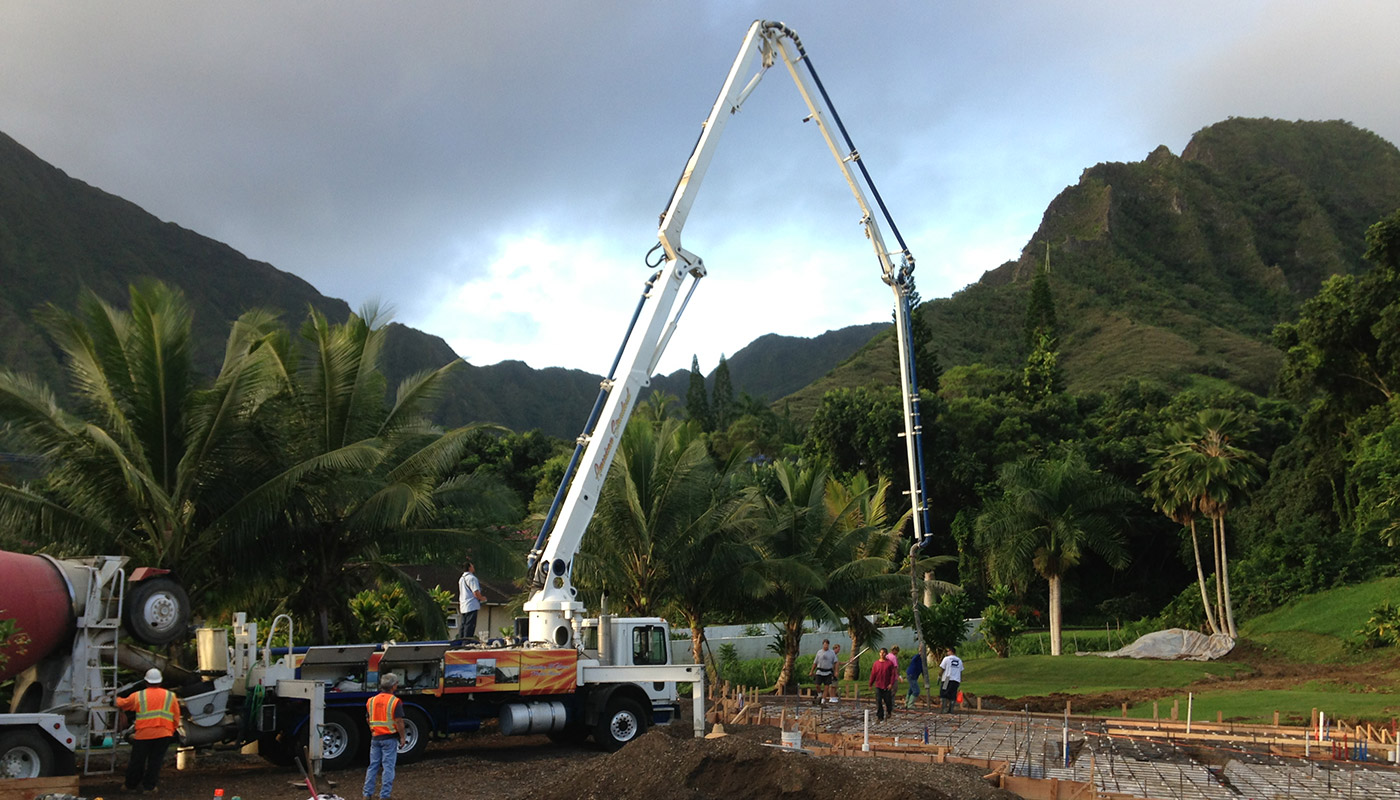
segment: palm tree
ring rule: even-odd
[[[1170,519],[1188,530],[1192,544],[1199,589],[1208,626],[1212,634],[1224,632],[1216,619],[1213,606],[1209,599],[1196,528],[1198,514],[1190,497],[1185,496],[1182,486],[1174,484],[1169,476],[1175,464],[1164,448],[1149,450],[1157,458],[1153,466],[1143,477],[1142,482],[1145,487],[1145,493],[1153,503],[1155,509],[1162,512]]]
[[[1132,493],[1094,471],[1078,452],[1070,452],[1055,460],[1034,457],[1004,465],[997,480],[1002,493],[978,518],[976,535],[979,548],[989,555],[989,566],[998,578],[1006,583],[1027,576],[1032,570],[1048,581],[1052,655],[1061,655],[1061,591],[1063,576],[1079,563],[1086,550],[1096,552],[1117,569],[1129,561],[1122,535],[1116,526],[1118,510],[1132,500]]]
[[[766,497],[763,523],[757,537],[762,558],[755,566],[767,584],[763,600],[782,626],[784,659],[777,683],[779,687],[795,688],[794,669],[805,619],[831,623],[840,617],[827,592],[844,584],[861,585],[878,575],[881,559],[859,554],[870,533],[869,526],[852,524],[850,518],[859,510],[859,496],[827,502],[828,474],[824,468],[802,466],[782,458],[771,467],[778,481],[776,496]]]
[[[502,563],[508,556],[499,538],[487,531],[443,525],[452,500],[472,478],[452,475],[477,425],[442,432],[426,416],[442,391],[444,378],[459,361],[402,380],[391,404],[385,404],[386,382],[378,367],[387,330],[372,307],[336,326],[314,310],[300,331],[305,356],[289,348],[280,352],[289,377],[284,392],[268,403],[257,419],[258,440],[264,444],[257,473],[262,480],[230,511],[224,533],[229,563],[235,568],[256,569],[246,558],[279,564],[272,582],[293,612],[313,618],[317,639],[330,642],[333,628],[354,629],[347,600],[375,579],[403,584],[425,613],[432,613],[431,599],[392,565],[397,561],[429,559],[458,560],[469,550],[481,564]]]
[[[690,625],[694,663],[700,663],[705,622],[719,610],[757,592],[758,583],[745,567],[755,559],[748,538],[757,504],[754,492],[734,489],[727,469],[718,469],[709,456],[698,423],[669,418],[656,423],[640,418],[632,420],[624,433],[574,571],[580,588],[591,593],[604,593],[625,613],[648,615],[675,610]]]
[[[830,480],[826,486],[825,501],[828,514],[834,516],[849,508],[841,524],[851,530],[859,529],[866,532],[861,540],[853,541],[853,558],[847,565],[838,567],[829,577],[828,586],[823,595],[827,602],[847,619],[847,631],[850,641],[850,654],[855,655],[866,644],[874,642],[879,633],[877,625],[867,617],[887,607],[903,591],[903,577],[896,573],[899,544],[898,533],[908,518],[907,513],[893,524],[889,522],[886,503],[891,481],[881,476],[873,487],[865,474],[857,472],[848,481]],[[847,679],[854,679],[855,663],[853,659],[846,667]]]
[[[1212,541],[1215,554],[1217,604],[1216,617],[1225,632],[1232,637],[1237,636],[1230,594],[1225,516],[1230,506],[1239,499],[1243,491],[1259,481],[1257,467],[1263,464],[1258,455],[1234,443],[1245,438],[1254,430],[1236,412],[1220,409],[1207,409],[1172,430],[1172,442],[1162,455],[1162,478],[1180,502],[1189,502],[1190,508],[1212,520]]]
[[[208,594],[227,582],[215,552],[223,519],[246,487],[243,468],[255,450],[247,422],[282,386],[281,364],[273,346],[280,334],[274,319],[264,312],[247,312],[233,325],[219,373],[211,388],[202,388],[193,365],[190,311],[180,291],[152,282],[130,288],[130,311],[122,311],[85,291],[74,315],[50,307],[43,316],[45,326],[64,354],[75,411],[65,411],[48,389],[23,376],[0,370],[0,421],[43,461],[46,477],[35,487],[0,485],[0,527],[21,532],[62,552],[120,552],[145,565],[177,569],[193,592]]]

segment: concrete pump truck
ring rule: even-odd
[[[363,753],[368,740],[363,706],[386,670],[398,674],[408,736],[401,758],[418,757],[431,735],[475,730],[492,719],[506,735],[544,733],[560,740],[589,738],[614,749],[639,736],[650,724],[668,722],[679,709],[677,682],[693,683],[694,734],[703,734],[703,666],[671,664],[668,623],[660,618],[587,617],[571,578],[575,559],[625,428],[706,266],[699,257],[681,247],[681,232],[725,127],[771,67],[781,61],[796,84],[810,115],[828,146],[859,207],[862,227],[874,248],[885,282],[893,289],[915,544],[927,540],[918,395],[909,335],[914,263],[795,33],[780,22],[756,21],[751,25],[660,220],[654,266],[577,444],[564,478],[526,561],[532,595],[524,606],[528,616],[511,641],[394,643],[272,648],[273,631],[260,643],[257,627],[236,614],[231,641],[225,629],[204,628],[197,631],[200,683],[181,696],[189,709],[182,733],[186,745],[256,741],[264,758],[289,762],[307,747],[317,770],[346,767]],[[868,186],[900,247],[888,249],[864,188]],[[45,748],[71,751],[93,737],[86,732]],[[44,763],[72,764],[71,757]],[[21,739],[35,750],[32,734]],[[96,694],[110,689],[108,677]]]

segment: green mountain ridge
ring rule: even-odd
[[[1178,389],[1198,382],[1223,382],[1257,392],[1268,391],[1281,358],[1268,339],[1275,323],[1288,320],[1329,274],[1363,272],[1363,232],[1400,203],[1400,153],[1392,143],[1346,122],[1298,122],[1233,118],[1198,131],[1179,157],[1160,146],[1140,162],[1096,164],[1053,200],[1018,258],[1000,265],[952,296],[920,306],[944,368],[977,363],[1018,371],[1024,355],[1020,336],[1029,279],[1048,254],[1052,290],[1058,310],[1060,362],[1072,391],[1106,388],[1126,378],[1148,378]],[[195,308],[199,362],[214,370],[231,320],[250,307],[271,307],[296,325],[309,306],[339,320],[351,309],[297,277],[173,223],[161,221],[127,201],[75,180],[0,133],[0,319],[9,334],[0,344],[0,365],[37,375],[57,389],[62,379],[55,352],[34,322],[33,312],[47,302],[70,309],[83,286],[122,306],[129,283],[154,277],[182,288]],[[728,359],[735,390],[785,403],[800,421],[812,412],[827,389],[896,382],[892,332],[888,324],[870,322],[808,338],[764,335]],[[578,433],[597,393],[600,376],[563,368],[535,369],[515,360],[488,366],[465,364],[454,374],[437,418],[449,426],[480,420],[567,437]],[[443,339],[395,323],[385,354],[390,383],[457,358]],[[654,377],[653,388],[684,397],[688,372]]]
[[[1400,150],[1380,137],[1343,121],[1303,122],[1233,118],[1198,131],[1179,157],[1160,146],[1140,162],[1095,164],[1048,205],[1039,228],[1016,260],[1005,262],[951,297],[921,305],[944,368],[977,362],[1018,371],[1024,357],[1020,333],[1024,325],[1025,294],[1037,267],[1049,257],[1050,281],[1058,312],[1060,359],[1070,391],[1104,389],[1130,377],[1155,380],[1177,389],[1201,382],[1221,381],[1262,394],[1270,389],[1282,357],[1268,339],[1276,323],[1289,320],[1329,275],[1362,273],[1365,229],[1400,205]],[[887,335],[790,400],[794,409],[813,409],[822,392],[843,386],[894,381],[893,343]]]
[[[181,288],[194,310],[196,362],[212,376],[221,358],[230,323],[244,310],[259,307],[276,310],[289,325],[298,326],[310,307],[337,321],[351,313],[345,301],[324,296],[305,280],[239,253],[234,248],[151,215],[134,204],[74,178],[42,160],[14,140],[0,132],[0,323],[8,334],[0,340],[0,366],[36,376],[58,391],[65,381],[56,353],[33,316],[46,303],[70,311],[83,287],[118,306],[126,306],[129,284],[153,278]],[[602,378],[581,370],[557,368],[534,369],[517,360],[486,366],[463,364],[450,376],[449,389],[437,413],[438,422],[454,426],[473,421],[495,422],[519,431],[538,428],[551,435],[572,438],[581,430]],[[733,355],[730,376],[736,389],[758,397],[776,397],[805,385],[862,345],[882,325],[852,327],[813,338],[767,336]],[[392,385],[416,372],[440,367],[458,357],[442,338],[393,323],[386,346],[385,369]],[[654,380],[657,387],[683,397],[689,373],[680,372]]]

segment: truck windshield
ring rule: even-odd
[[[633,629],[633,664],[640,665],[659,665],[669,663],[669,639],[665,626],[639,626]]]

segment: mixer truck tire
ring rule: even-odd
[[[123,615],[127,630],[138,640],[148,645],[159,646],[168,644],[186,635],[190,616],[190,605],[186,592],[174,579],[162,576],[143,580],[132,584],[128,591]]]
[[[52,749],[41,734],[30,730],[16,730],[0,735],[0,778],[33,778],[54,775],[55,760]]]

